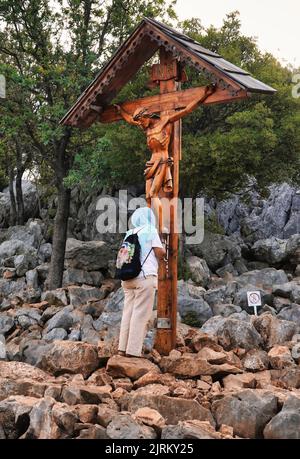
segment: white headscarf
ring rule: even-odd
[[[141,243],[146,242],[153,239],[157,233],[156,224],[156,219],[154,214],[151,208],[147,207],[143,207],[134,211],[131,217],[131,222],[135,229],[141,227],[138,233],[139,238]],[[130,234],[132,234],[133,230],[128,230],[125,237],[126,237]]]

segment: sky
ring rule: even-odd
[[[189,0],[177,0],[177,4],[175,8],[180,20],[196,17],[200,18],[202,23],[205,27],[212,25],[216,27],[220,27],[227,13],[237,10],[240,12],[240,16],[242,27],[242,32],[246,35],[256,37],[258,45],[261,50],[270,52],[284,64],[291,64],[295,67],[300,67],[300,0]]]

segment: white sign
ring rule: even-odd
[[[257,315],[257,307],[262,306],[261,295],[260,291],[249,291],[248,293],[247,291],[247,296],[248,306],[254,308],[255,315]]]

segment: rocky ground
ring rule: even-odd
[[[292,234],[271,233],[262,238],[249,241],[240,228],[224,236],[206,231],[203,244],[187,247],[186,276],[178,284],[178,333],[176,349],[167,356],[161,356],[153,349],[156,315],[154,311],[145,342],[143,359],[126,358],[115,355],[123,302],[123,294],[119,282],[114,280],[115,241],[105,239],[81,240],[70,230],[67,245],[63,287],[53,291],[48,290],[46,281],[51,253],[51,245],[45,221],[31,217],[25,225],[0,229],[0,438],[171,438],[300,438],[300,235],[296,231]],[[263,304],[257,317],[248,306],[246,298],[248,290],[260,290]],[[267,204],[261,206],[266,215],[275,215],[280,206],[274,196],[272,213]],[[295,217],[295,192],[291,196],[289,220]],[[73,229],[81,224],[73,222]]]

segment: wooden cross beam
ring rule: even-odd
[[[152,112],[160,113],[162,110],[165,111],[176,110],[185,108],[192,100],[199,98],[204,94],[205,87],[197,87],[179,91],[173,91],[152,96],[150,96],[131,101],[124,102],[122,106],[127,112],[132,114],[138,106],[147,107]],[[235,100],[240,100],[248,97],[247,91],[241,91],[235,96],[231,95],[228,90],[217,88],[216,91],[203,102],[204,105],[208,105],[222,103],[231,102]],[[122,120],[122,116],[117,113],[114,106],[110,106],[102,111],[100,107],[91,105],[91,108],[99,113],[98,121],[102,123],[108,123]]]

